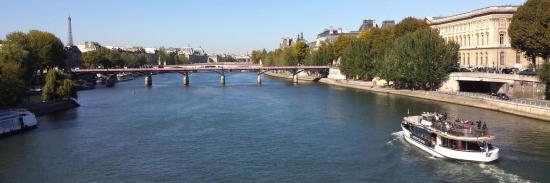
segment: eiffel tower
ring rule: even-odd
[[[74,46],[72,34],[72,29],[71,18],[69,15],[68,20],[68,39],[66,47],[67,46],[71,47]]]

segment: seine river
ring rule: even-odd
[[[273,79],[265,77],[261,86],[256,85],[255,73],[231,73],[226,76],[226,86],[219,86],[217,74],[191,74],[189,87],[183,87],[180,74],[153,75],[153,88],[145,88],[142,78],[117,84],[114,88],[101,88],[79,92],[80,107],[73,110],[39,117],[40,127],[27,133],[0,138],[0,182],[226,182],[550,182],[550,122],[541,121],[475,108],[329,86],[316,83],[302,83],[295,85],[285,80]],[[437,111],[487,121],[491,133],[497,137],[493,144],[501,149],[501,160],[487,164],[437,159],[403,141],[400,131],[400,120],[409,111],[416,114],[425,111]]]

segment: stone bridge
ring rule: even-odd
[[[545,85],[535,76],[530,76],[511,74],[500,74],[476,72],[455,72],[450,74],[448,80],[443,83],[439,90],[449,92],[456,92],[461,91],[487,93],[493,92],[504,93],[512,97],[540,99],[544,97],[544,90]]]

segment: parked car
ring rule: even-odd
[[[490,95],[493,96],[497,97],[498,99],[505,100],[509,100],[509,98],[506,94],[502,93],[491,92]]]
[[[538,74],[532,70],[527,69],[529,70],[524,70],[520,72],[519,71],[519,75],[525,75],[534,76]]]
[[[502,93],[498,93],[497,96],[499,99],[504,100],[509,100],[509,98],[506,94]]]

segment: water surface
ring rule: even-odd
[[[0,139],[0,182],[523,182],[527,181],[550,182],[550,123],[481,109],[463,106],[341,88],[315,83],[302,83],[295,85],[285,80],[265,78],[261,86],[255,84],[256,77],[255,73],[231,73],[226,76],[226,86],[219,86],[217,74],[192,74],[188,88],[182,85],[181,74],[154,75],[152,88],[144,87],[143,78],[117,84],[114,88],[102,88],[79,92],[80,108],[39,118],[40,128],[25,133]],[[449,113],[487,121],[491,133],[498,136],[494,144],[501,149],[501,158],[498,162],[487,164],[446,160],[434,158],[403,141],[400,135],[399,121],[407,112],[418,113],[425,111],[445,111]]]

